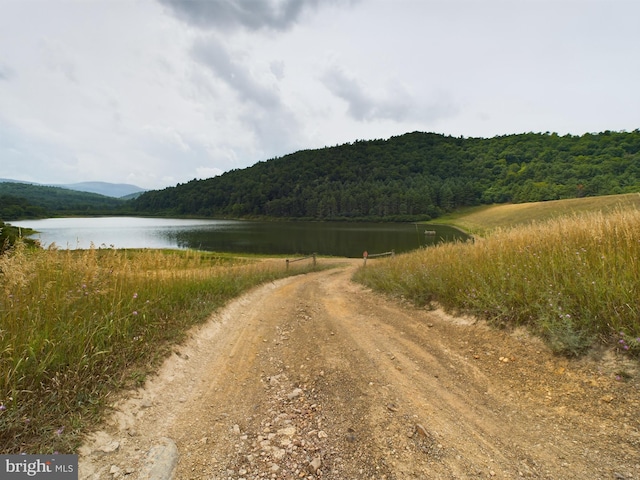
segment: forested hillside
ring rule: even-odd
[[[11,220],[27,218],[41,218],[47,215],[47,211],[45,208],[31,204],[27,199],[8,195],[0,195],[0,219],[7,220]]]
[[[264,216],[318,219],[375,219],[398,220],[429,219],[458,207],[486,203],[527,202],[640,191],[640,129],[632,132],[608,132],[578,136],[530,133],[489,138],[459,138],[430,133],[415,132],[385,140],[363,141],[323,149],[302,151],[206,180],[196,180],[160,191],[147,192],[132,202],[137,213],[156,213],[210,216]]]
[[[13,220],[21,218],[35,218],[49,216],[57,214],[89,214],[94,215],[106,213],[112,213],[123,206],[125,201],[101,195],[56,187],[51,187],[22,183],[1,182],[0,187],[0,220]]]

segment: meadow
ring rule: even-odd
[[[498,228],[511,227],[530,224],[534,222],[540,222],[572,214],[596,212],[609,213],[622,209],[629,209],[640,208],[640,194],[636,193],[624,194],[576,198],[539,202],[486,205],[461,208],[430,223],[440,223],[457,227],[469,233],[482,235]]]
[[[598,342],[605,342],[615,346],[623,354],[640,356],[640,210],[631,205],[568,213],[570,209],[560,204],[566,215],[558,214],[558,208],[544,216],[547,220],[531,221],[508,228],[496,227],[473,242],[442,244],[392,258],[370,262],[356,274],[356,279],[372,288],[412,302],[421,307],[441,306],[448,311],[473,315],[505,329],[523,325],[544,338],[557,353],[572,356],[581,354]],[[541,207],[548,208],[548,201]]]
[[[18,242],[15,247],[0,257],[0,446],[0,453],[73,453],[87,427],[100,420],[106,404],[119,390],[142,385],[146,377],[170,351],[171,345],[181,341],[190,327],[205,320],[212,312],[233,297],[258,284],[306,271],[311,267],[307,261],[285,270],[285,260],[265,261],[190,251],[89,249],[81,250],[33,249]]]

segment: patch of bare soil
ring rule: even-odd
[[[155,378],[114,405],[112,417],[101,431],[91,434],[80,452],[81,479],[141,478],[210,479],[474,479],[478,478],[603,479],[640,479],[640,399],[637,363],[606,353],[574,361],[552,355],[540,342],[522,332],[495,331],[480,323],[450,317],[439,311],[420,310],[382,297],[349,280],[357,264],[351,262],[340,268],[286,279],[257,288],[216,313],[206,325],[194,330],[185,344],[178,347]]]

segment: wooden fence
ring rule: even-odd
[[[294,263],[300,261],[306,260],[312,258],[313,260],[313,265],[315,268],[316,264],[316,253],[314,253],[310,255],[305,257],[297,258],[292,260],[286,259],[286,268],[288,271],[290,263]]]
[[[395,254],[395,250],[390,250],[392,251],[375,254],[369,254],[365,251],[363,255],[364,262],[364,266],[366,266],[367,260],[369,258],[373,258],[385,256],[389,256],[393,257]]]

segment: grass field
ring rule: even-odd
[[[525,325],[545,339],[559,353],[578,356],[597,341],[611,342],[623,354],[640,355],[640,211],[636,206],[637,196],[612,197],[485,208],[459,215],[456,222],[459,226],[472,226],[485,234],[474,242],[441,245],[371,263],[357,274],[356,279],[373,288],[411,301],[420,306],[436,303],[450,310],[471,314],[503,327]],[[517,226],[505,228],[505,224]]]
[[[29,249],[19,243],[16,248],[0,258],[0,453],[73,453],[85,428],[100,418],[109,397],[122,388],[140,385],[155,365],[165,357],[171,345],[181,340],[190,326],[203,321],[217,308],[246,289],[263,282],[308,270],[311,266],[297,264],[286,272],[285,261],[250,260],[193,251],[139,251],[92,249],[82,251]]]
[[[437,223],[442,223],[456,226],[472,234],[485,234],[497,228],[506,228],[549,220],[561,216],[574,214],[600,212],[605,213],[612,212],[619,209],[640,208],[640,193],[592,197],[543,202],[472,207],[464,209],[438,219]]]

